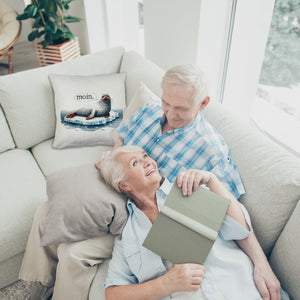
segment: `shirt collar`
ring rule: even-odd
[[[196,127],[198,123],[202,121],[202,114],[199,112],[197,116],[194,121],[187,125],[183,127],[176,129],[168,131],[168,133],[177,134],[179,134],[190,131],[191,129]],[[166,121],[166,116],[164,112],[160,120],[160,124],[161,128],[162,128]]]
[[[156,195],[158,207],[160,211],[160,209],[164,203],[173,185],[166,177],[164,180],[164,181],[158,190],[157,189]],[[134,202],[130,199],[128,199],[127,202],[127,208],[129,212],[129,214],[132,214],[134,209],[137,208]]]

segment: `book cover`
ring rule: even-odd
[[[196,263],[203,264],[217,236],[229,204],[229,200],[212,192],[201,186],[189,196],[183,196],[181,188],[179,188],[175,182],[159,214],[145,240],[143,246],[162,257],[175,264],[190,263]]]

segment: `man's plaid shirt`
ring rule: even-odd
[[[167,178],[170,182],[174,182],[179,172],[190,169],[199,169],[213,172],[223,183],[232,194],[237,198],[245,192],[239,173],[234,163],[229,156],[229,150],[227,145],[221,136],[204,118],[200,112],[194,121],[187,126],[162,134],[162,126],[166,119],[165,115],[161,107],[161,101],[154,101],[147,104],[141,108],[127,120],[122,123],[118,129],[120,135],[125,145],[129,144],[133,144],[142,148],[156,161],[161,174]]]

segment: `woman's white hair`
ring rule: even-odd
[[[196,65],[187,64],[185,65],[179,65],[175,66],[167,71],[164,76],[161,83],[162,89],[164,84],[184,85],[189,84],[194,85],[194,93],[193,97],[196,104],[200,104],[208,95],[208,85],[205,76],[204,72]]]
[[[111,155],[109,156],[103,161],[100,172],[106,183],[112,186],[116,191],[121,192],[122,192],[119,188],[119,183],[127,179],[126,178],[124,171],[123,166],[117,159],[118,156],[122,153],[128,153],[133,152],[144,151],[143,149],[137,146],[131,145],[127,145],[118,148],[112,151]]]

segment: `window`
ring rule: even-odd
[[[299,0],[276,0],[275,4],[263,63],[256,92],[256,96],[252,106],[251,117],[251,123],[262,130],[272,138],[279,142],[293,151],[300,154],[300,6]]]

